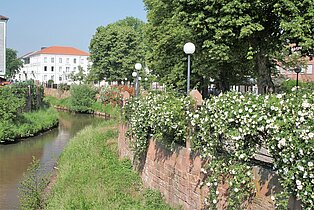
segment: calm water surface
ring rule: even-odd
[[[19,209],[18,188],[19,184],[23,177],[23,173],[26,171],[32,160],[32,155],[41,160],[42,166],[47,170],[51,170],[68,141],[79,131],[85,127],[92,124],[96,124],[105,119],[93,117],[89,115],[69,114],[71,113],[60,112],[60,122],[58,127],[42,135],[26,139],[25,140],[15,144],[5,145],[0,145],[0,210],[4,210]]]

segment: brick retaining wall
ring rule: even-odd
[[[161,144],[151,139],[149,143],[147,154],[142,163],[136,163],[133,153],[130,148],[130,140],[126,137],[127,125],[123,124],[119,128],[119,136],[118,140],[119,156],[122,158],[129,158],[140,172],[145,187],[147,187],[158,190],[162,193],[166,201],[171,205],[177,207],[181,207],[184,209],[204,209],[204,199],[206,198],[208,190],[200,184],[203,179],[203,175],[201,172],[201,168],[204,163],[197,154],[195,154],[188,148],[177,146],[175,150],[172,152]],[[257,192],[250,209],[259,210],[271,210],[275,209],[271,197],[271,193],[280,191],[280,187],[276,176],[273,171],[261,166],[253,166],[254,181]],[[300,204],[293,199],[290,199],[290,209],[301,209]],[[224,209],[225,205],[224,200],[226,199],[222,197],[218,204],[218,209]],[[218,186],[221,195],[229,186]]]

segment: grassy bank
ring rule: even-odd
[[[38,133],[50,129],[58,124],[58,115],[57,111],[52,108],[47,109],[41,109],[37,111],[23,113],[14,120],[8,120],[0,122],[0,142],[2,143],[4,142],[15,141],[18,139],[33,136]]]
[[[92,112],[98,112],[105,113],[113,117],[119,117],[121,112],[121,110],[118,106],[114,107],[110,104],[105,105],[102,103],[98,101],[93,102],[93,103],[90,108],[91,108]],[[65,108],[71,111],[76,111],[71,109],[71,101],[70,97],[68,98],[59,99],[52,96],[46,96],[44,100],[48,103],[54,106],[60,106]]]
[[[149,190],[144,189],[138,174],[132,170],[131,162],[127,160],[119,161],[117,153],[117,126],[115,122],[111,121],[96,127],[89,127],[80,132],[77,136],[72,139],[65,150],[62,154],[58,164],[59,171],[56,183],[48,197],[46,209],[141,209],[170,209],[170,207],[164,204],[159,193]]]

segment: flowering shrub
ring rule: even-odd
[[[260,96],[249,94],[243,95],[239,93],[231,92],[209,99],[205,103],[200,109],[192,109],[192,104],[187,98],[180,98],[173,94],[164,93],[159,95],[150,94],[129,104],[127,115],[130,125],[130,132],[135,138],[135,151],[141,153],[146,151],[149,136],[153,136],[159,140],[166,141],[170,144],[184,142],[188,138],[193,136],[192,141],[193,149],[199,151],[202,158],[209,160],[207,166],[202,169],[203,173],[209,175],[205,183],[210,189],[209,198],[205,201],[210,208],[215,208],[220,198],[218,186],[222,184],[228,184],[228,208],[235,209],[245,209],[255,191],[252,181],[251,165],[250,161],[258,150],[262,147],[267,148],[274,159],[274,169],[279,176],[279,180],[283,188],[283,192],[274,196],[281,199],[275,199],[277,207],[286,209],[288,204],[287,195],[295,195],[305,209],[314,209],[314,189],[313,161],[314,147],[314,92],[300,90],[289,94],[283,94]]]
[[[120,86],[115,85],[113,86],[111,86],[103,87],[100,92],[100,99],[105,105],[108,104],[117,105],[117,104],[121,105],[122,101],[122,93],[126,91],[130,94],[130,96],[134,95],[134,89],[135,88],[124,85],[118,85]]]
[[[134,147],[136,154],[140,155],[146,151],[148,139],[153,136],[155,139],[163,141],[166,145],[170,146],[176,143],[183,145],[186,140],[188,132],[188,123],[186,120],[187,116],[185,111],[191,110],[192,102],[190,99],[179,98],[173,93],[160,93],[149,93],[145,96],[141,98],[136,98],[127,105],[126,110],[126,116],[129,122],[130,128],[130,134],[135,138]]]

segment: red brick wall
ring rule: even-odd
[[[165,199],[170,205],[183,208],[184,209],[202,209],[208,190],[206,187],[201,187],[201,183],[203,176],[201,169],[203,162],[198,155],[194,154],[187,148],[177,146],[173,152],[166,148],[160,143],[150,139],[146,157],[140,167],[135,167],[140,169],[142,179],[145,186],[154,189],[159,190],[163,195]],[[250,208],[256,210],[271,210],[275,209],[270,196],[273,192],[277,192],[281,190],[275,173],[269,169],[258,166],[254,166],[252,171],[254,175],[254,183],[256,187],[256,195]],[[121,158],[127,157],[135,164],[133,154],[130,148],[130,143],[125,134],[127,130],[127,125],[120,125],[118,142],[119,154]],[[300,204],[293,199],[291,199],[290,205],[291,209],[301,209]],[[218,203],[218,209],[224,209],[225,205],[223,196]],[[228,186],[219,186],[220,195],[224,192]]]

